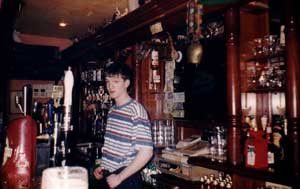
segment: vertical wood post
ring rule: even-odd
[[[299,157],[300,147],[299,143],[300,139],[299,135],[300,121],[300,71],[299,46],[297,42],[298,41],[299,33],[297,33],[295,8],[296,8],[295,4],[296,0],[285,0],[285,18],[286,30],[285,29],[286,36],[286,58],[287,72],[286,76],[287,84],[287,92],[286,96],[287,104],[287,109],[288,131],[288,135],[290,143],[290,148],[288,152],[288,162],[291,162],[290,168],[294,176],[299,176],[300,170]]]
[[[228,154],[227,156],[230,164],[235,165],[239,165],[241,162],[242,153],[241,152],[240,136],[241,132],[240,130],[241,124],[241,96],[240,81],[239,50],[239,12],[238,8],[234,7],[230,7],[225,14],[225,27],[226,39],[227,61],[227,102],[228,124]]]
[[[134,81],[135,79],[134,88],[134,96],[137,101],[142,102],[141,93],[142,92],[141,79],[142,70],[141,67],[141,61],[137,60],[136,55],[137,53],[136,46],[135,44],[132,48],[133,51],[132,64],[135,74],[135,76]]]

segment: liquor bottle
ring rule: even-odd
[[[99,147],[95,147],[95,152],[94,165],[94,169],[98,168],[100,166],[101,162],[100,154]]]
[[[278,167],[281,172],[286,170],[287,167],[290,167],[289,163],[291,163],[291,161],[289,159],[288,154],[290,153],[288,153],[290,149],[288,148],[291,146],[287,135],[284,134],[280,140],[280,150],[279,165]]]
[[[244,144],[245,144],[246,139],[248,138],[250,127],[250,118],[251,117],[247,116],[246,115],[244,123],[242,124],[241,135],[241,143]],[[242,145],[242,151],[244,151],[244,145]]]
[[[272,131],[272,126],[270,122],[268,122],[265,131],[265,137],[267,141],[268,147],[268,152],[267,156],[268,160],[268,170],[272,172],[274,172],[276,168],[275,163],[276,163],[275,158],[277,156],[278,152],[278,148],[273,144]]]
[[[47,115],[45,124],[47,125],[46,128],[47,128],[47,132],[48,134],[52,134],[54,129],[54,119],[53,121],[54,117],[53,119],[54,111],[54,103],[53,99],[50,99],[47,103]]]
[[[268,144],[268,170],[272,172],[274,172],[277,168],[278,160],[279,154],[280,156],[280,151],[279,147],[275,145],[271,140]]]
[[[150,72],[151,77],[152,89],[155,91],[160,89],[161,78],[160,73],[160,69],[159,56],[159,52],[157,50],[153,49],[151,53],[151,66],[150,64],[151,70],[151,74]]]
[[[102,143],[103,139],[103,122],[102,111],[98,113],[97,113],[94,123],[94,129],[95,127],[94,134],[94,141],[97,143]]]
[[[286,129],[284,128],[288,126],[287,125],[285,121],[284,123],[284,119],[282,116],[276,115],[274,119],[274,125],[272,135],[273,139],[273,143],[277,148],[279,153],[275,154],[276,168],[280,171],[284,171],[285,168],[288,167],[288,156],[287,158],[289,147],[289,140],[286,134],[285,135]]]
[[[97,81],[102,81],[102,74],[103,76],[102,72],[102,68],[98,68],[100,69],[97,69],[97,75],[96,73],[97,77],[96,75]]]
[[[283,48],[285,47],[285,35],[284,31],[285,29],[285,25],[281,25],[280,28],[280,47]]]
[[[264,132],[260,130],[256,131],[254,130],[250,130],[249,133],[249,137],[246,139],[244,148],[245,166],[248,167],[258,169],[266,169],[268,166],[267,152],[268,150],[267,141],[264,137]]]

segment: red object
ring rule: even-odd
[[[264,132],[260,131],[251,131],[249,132],[250,136],[246,139],[245,144],[244,150],[245,162],[245,166],[250,168],[261,169],[267,169],[268,167],[268,159],[267,155],[268,151],[268,144],[267,139],[263,138]]]
[[[7,130],[6,145],[4,153],[4,157],[3,162],[1,169],[1,184],[4,189],[11,189],[9,188],[19,189],[32,188],[32,181],[35,175],[36,157],[36,124],[34,120],[29,116],[25,116],[11,121],[8,126]]]

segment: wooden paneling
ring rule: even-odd
[[[254,178],[245,177],[237,175],[233,175],[233,188],[238,189],[253,189],[257,188],[262,187],[265,185],[264,181],[260,180],[252,179]]]
[[[268,11],[258,14],[254,14],[246,12],[240,11],[240,53],[242,57],[250,52],[251,52],[249,41],[253,40],[255,38],[262,37],[265,35],[269,34],[269,15]]]

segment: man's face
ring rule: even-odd
[[[113,75],[111,76],[107,76],[106,79],[106,86],[111,98],[115,99],[115,100],[124,95],[127,95],[127,89],[130,83],[130,81],[128,80],[124,80],[121,75]]]

